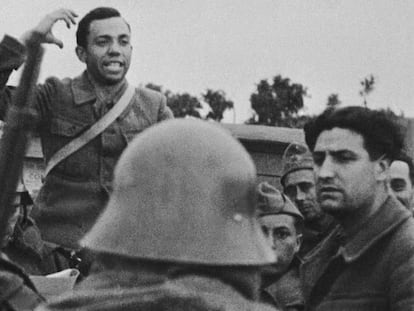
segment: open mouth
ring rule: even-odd
[[[124,66],[123,62],[119,61],[107,61],[109,62],[104,62],[103,65],[107,70],[112,71],[117,71],[121,70]]]

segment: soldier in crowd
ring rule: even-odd
[[[75,267],[76,263],[76,259],[75,254],[56,245],[42,240],[40,232],[36,224],[29,215],[33,204],[32,199],[23,182],[20,181],[17,188],[15,202],[16,211],[8,223],[10,225],[7,236],[3,239],[2,249],[3,253],[9,260],[23,268],[26,273],[30,275],[44,275],[54,273],[71,267]]]
[[[307,261],[301,267],[301,275],[304,287],[305,301],[309,310],[414,310],[414,220],[410,212],[393,196],[389,194],[387,182],[390,164],[401,151],[403,144],[402,131],[394,120],[383,111],[376,111],[361,107],[346,107],[339,109],[326,111],[305,126],[305,139],[313,154],[318,202],[324,211],[334,216],[340,225],[307,257]]]
[[[258,189],[258,202],[257,207],[259,216],[259,220],[266,237],[275,253],[276,261],[274,264],[266,266],[262,269],[262,280],[261,301],[274,305],[283,310],[297,311],[304,310],[304,301],[300,282],[299,273],[300,259],[296,256],[301,246],[302,238],[303,217],[296,207],[289,199],[268,183],[264,182],[259,184]]]
[[[332,231],[336,227],[337,223],[332,216],[324,212],[317,201],[316,196],[315,180],[313,170],[313,162],[312,155],[309,150],[305,145],[297,143],[291,143],[285,150],[282,161],[283,167],[281,182],[284,192],[296,205],[301,213],[304,217],[303,240],[299,255],[302,259],[310,251]]]
[[[16,192],[16,196],[12,200],[11,207],[14,211],[7,222],[7,228],[4,235],[1,240],[0,265],[0,311],[9,311],[32,310],[45,300],[43,298],[38,292],[25,271],[14,263],[8,257],[3,251],[9,244],[13,236],[13,233],[17,223],[18,223],[21,210],[22,203],[21,199],[25,200],[29,199],[21,192]],[[25,201],[24,203],[29,203]]]
[[[91,230],[82,240],[82,245],[97,253],[97,259],[89,275],[70,296],[61,298],[47,306],[49,310],[230,310],[268,310],[273,308],[258,303],[260,286],[260,267],[275,261],[275,256],[266,241],[256,216],[255,204],[256,173],[253,161],[239,142],[219,126],[203,121],[181,119],[168,121],[150,128],[136,138],[120,158],[115,171],[114,191],[106,209]]]
[[[37,213],[33,215],[45,240],[70,248],[77,248],[79,239],[91,228],[107,202],[112,188],[113,169],[120,155],[136,134],[155,123],[173,116],[166,104],[165,96],[152,90],[130,86],[125,77],[130,65],[132,50],[130,26],[115,8],[100,7],[91,11],[80,20],[76,35],[77,44],[76,54],[80,61],[86,65],[86,70],[78,76],[61,80],[55,77],[47,79],[45,83],[37,87],[34,103],[31,109],[36,118],[37,129],[41,138],[42,148],[47,165],[45,180],[35,203]],[[56,22],[61,21],[65,22],[68,28],[76,22],[77,14],[70,9],[60,9],[45,16],[36,27],[24,34],[20,40],[6,35],[0,43],[0,117],[4,118],[14,92],[14,88],[5,86],[11,72],[21,66],[24,61],[26,51],[25,42],[34,37],[39,37],[42,43],[54,44],[62,48],[64,43],[53,35],[52,29]]]
[[[22,311],[33,310],[45,300],[38,292],[26,273],[22,269],[0,255],[0,311]]]
[[[414,181],[414,165],[412,159],[407,154],[403,153],[392,162],[390,169],[390,173],[389,182],[390,188],[395,195],[405,207],[406,207],[413,212],[413,207]]]

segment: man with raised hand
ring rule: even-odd
[[[66,247],[78,249],[78,241],[91,227],[107,202],[112,189],[113,169],[120,155],[136,134],[155,123],[172,117],[164,96],[157,92],[142,88],[136,88],[128,83],[125,77],[131,63],[132,47],[130,26],[115,8],[99,7],[89,12],[80,20],[76,34],[76,54],[79,60],[86,65],[86,70],[77,77],[61,79],[54,77],[47,79],[45,83],[37,87],[35,100],[31,109],[37,120],[37,129],[41,138],[42,148],[47,165],[43,185],[35,202],[37,212],[34,216],[41,230],[44,239]],[[6,35],[0,43],[0,117],[4,117],[11,100],[14,89],[5,85],[12,70],[17,69],[24,62],[26,50],[24,43],[34,35],[44,43],[55,44],[63,49],[63,41],[53,35],[52,29],[56,22],[63,21],[69,29],[75,22],[78,14],[68,9],[60,9],[45,16],[36,27],[24,34],[20,41]]]

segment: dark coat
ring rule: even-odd
[[[202,276],[190,275],[169,281],[158,278],[141,277],[124,272],[121,277],[106,271],[101,277],[93,276],[86,280],[73,294],[51,302],[39,310],[85,310],[89,311],[96,310],[169,310],[173,311],[186,310],[210,311],[229,310],[239,311],[246,310],[260,310],[267,311],[276,310],[268,306],[250,301],[245,298],[231,286],[225,284],[217,279]]]
[[[316,228],[311,228],[306,222],[303,228],[302,237],[302,244],[298,254],[298,257],[302,259],[312,250],[333,231],[337,227],[337,223],[330,215],[324,214],[323,217],[318,224]]]
[[[63,249],[55,244],[43,241],[36,225],[32,220],[27,219],[24,228],[19,226],[15,228],[15,233],[13,239],[3,251],[11,261],[23,268],[26,273],[30,275],[44,275],[54,273],[65,269],[70,268],[70,255],[69,251]]]
[[[166,97],[158,92],[143,88],[137,88],[129,107],[101,134],[57,165],[45,178],[44,183],[35,202],[39,212],[33,215],[42,233],[43,239],[66,247],[76,248],[78,240],[90,229],[105,206],[112,188],[113,170],[118,158],[131,140],[144,129],[160,121],[172,117],[172,112],[166,105]],[[103,116],[115,103],[127,87],[126,83],[113,101],[101,101],[97,99],[94,89],[85,72],[74,79],[66,78],[62,80],[55,78],[50,78],[36,88],[36,97],[31,110],[36,117],[37,129],[41,139],[42,150],[47,162],[58,150],[83,132]],[[13,38],[6,35],[0,43],[0,84],[0,117],[4,117],[11,100],[13,89],[5,86],[9,73],[23,63],[26,48]]]
[[[301,283],[299,275],[300,260],[295,257],[288,271],[281,276],[277,278],[277,280],[268,285],[262,289],[261,297],[261,301],[275,306],[283,310],[304,310],[304,300]]]
[[[33,284],[25,273],[21,269],[10,262],[4,259],[0,255],[0,311],[27,310],[32,310],[37,306],[44,301],[43,297],[37,292]]]
[[[414,220],[408,210],[404,207],[393,197],[389,197],[376,213],[364,224],[363,229],[354,235],[342,246],[343,235],[339,227],[335,230],[312,252],[305,258],[305,262],[301,267],[301,276],[304,286],[305,299],[308,310],[326,311],[331,310],[343,311],[348,310],[374,310],[378,311],[385,310],[414,310]]]

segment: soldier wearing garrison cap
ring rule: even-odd
[[[261,298],[263,302],[270,303],[284,310],[303,310],[304,306],[304,301],[301,289],[299,274],[300,259],[296,256],[300,248],[302,240],[302,234],[303,216],[290,199],[268,183],[264,182],[259,184],[257,189],[258,199],[257,210],[262,229],[276,255],[276,262],[262,269],[262,283]]]
[[[284,192],[295,204],[304,217],[303,242],[298,256],[303,257],[330,233],[335,228],[336,223],[331,216],[323,212],[316,200],[316,193],[313,169],[314,162],[311,154],[308,148],[304,145],[299,143],[293,142],[286,149],[283,156],[283,170],[281,180]]]

